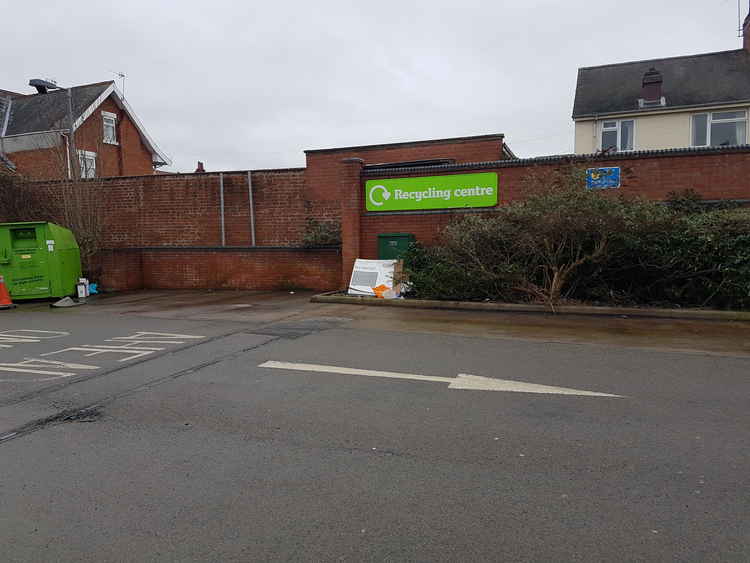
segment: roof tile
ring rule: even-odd
[[[638,100],[641,96],[642,80],[645,73],[652,67],[661,72],[663,79],[662,91],[666,101],[666,107],[698,106],[736,102],[750,100],[750,54],[743,49],[713,53],[630,62],[593,67],[579,68],[573,112],[573,118],[612,113],[639,111]]]

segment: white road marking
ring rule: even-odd
[[[121,354],[125,354],[129,356],[117,361],[123,362],[132,360],[155,353],[156,350],[152,349],[142,349],[132,348],[124,349],[85,347],[81,346],[79,347],[71,347],[56,351],[43,354],[40,356],[48,356],[72,351],[85,352],[84,357],[90,357],[106,353]]]
[[[201,339],[206,337],[200,336],[181,334],[154,332],[139,331],[133,335],[125,337],[116,337],[110,340],[116,341],[123,340],[129,340],[144,341],[142,340],[153,341],[156,343],[168,343],[181,344],[185,342],[178,342],[178,340],[182,340]],[[162,339],[165,342],[155,342]]]
[[[38,343],[41,341],[38,339],[23,337],[17,337],[5,336],[0,333],[0,342],[20,344],[34,343]],[[7,347],[12,347],[11,345]]]
[[[0,371],[16,373],[26,373],[40,375],[55,376],[50,378],[36,379],[29,380],[29,379],[20,380],[0,379],[0,382],[25,382],[44,381],[77,375],[77,372],[67,372],[59,371],[61,369],[86,370],[96,370],[100,367],[86,364],[81,364],[33,358],[28,358],[23,361],[16,363],[0,363]],[[47,371],[48,369],[58,369],[58,371]],[[45,369],[34,369],[36,368],[47,368]]]
[[[70,332],[60,331],[48,331],[42,330],[20,329],[1,331],[0,336],[5,336],[29,339],[50,339],[59,338],[70,335]],[[32,333],[30,334],[22,334],[20,333]]]
[[[169,333],[139,331],[129,336],[107,339],[111,344],[90,345],[84,344],[42,354],[40,356],[48,356],[70,352],[78,352],[87,357],[105,354],[123,354],[127,356],[117,362],[125,362],[137,359],[167,349],[162,346],[153,346],[157,344],[175,345],[206,338],[203,336]],[[36,358],[27,358],[23,361],[16,363],[0,363],[0,372],[9,372],[21,375],[31,374],[50,377],[0,379],[0,383],[29,383],[40,382],[79,375],[80,370],[97,370],[101,366]],[[45,340],[69,336],[70,332],[56,331],[42,331],[21,329],[0,332],[0,342],[27,343],[38,343]],[[12,345],[0,344],[0,348],[12,348]]]
[[[342,374],[349,375],[357,375],[371,377],[392,378],[422,381],[443,382],[454,382],[454,378],[431,376],[394,372],[379,371],[324,365],[272,361],[268,361],[258,366],[261,367],[305,371]]]
[[[601,397],[620,398],[623,396],[617,395],[590,391],[537,384],[518,381],[489,378],[467,374],[459,374],[449,388],[454,389],[477,390],[486,390],[521,393],[546,394]]]
[[[582,390],[542,385],[517,381],[497,379],[465,374],[459,374],[456,378],[432,376],[394,372],[368,370],[325,365],[272,361],[268,361],[258,366],[267,368],[363,376],[449,383],[449,389],[494,391],[541,394],[550,394],[620,398],[623,396]]]
[[[16,329],[12,330],[0,331],[0,348],[12,348],[12,344],[21,344],[38,343],[44,340],[59,338],[70,335],[70,332],[58,331],[51,331],[24,329]]]
[[[94,345],[83,344],[82,347],[96,349],[103,349],[114,350],[127,349],[144,350],[161,351],[166,349],[163,347],[143,346],[143,341],[132,341],[124,344],[122,342],[118,342],[119,345],[112,344]]]

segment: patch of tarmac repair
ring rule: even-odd
[[[0,437],[0,441],[30,433],[45,428],[71,422],[88,423],[97,421],[101,419],[103,414],[101,405],[95,405],[79,409],[67,409],[50,416],[30,422],[16,429],[13,433]]]

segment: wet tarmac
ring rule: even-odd
[[[355,305],[310,303],[311,292],[273,292],[185,290],[147,290],[102,296],[90,300],[88,306],[58,312],[62,314],[83,315],[107,312],[113,315],[132,315],[160,319],[218,321],[247,323],[255,325],[286,320],[300,320],[332,317],[349,320],[352,328],[395,331],[436,333],[478,337],[586,343],[713,354],[750,355],[750,323],[737,321],[709,321],[603,316],[396,309]],[[48,302],[21,303],[15,314],[20,316],[26,311],[48,311]]]

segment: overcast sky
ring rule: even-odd
[[[192,171],[197,160],[205,161],[207,171],[303,166],[306,149],[505,132],[507,143],[521,157],[573,151],[572,105],[577,67],[740,48],[737,32],[737,0],[619,0],[431,1],[383,0],[378,2],[193,0],[170,1],[146,0],[79,2],[0,0],[4,21],[0,88],[31,93],[27,80],[34,77],[53,78],[61,85],[91,83],[115,78],[114,70],[126,73],[125,95],[153,138],[174,161],[171,170]],[[747,14],[747,0],[742,0],[742,18]]]

